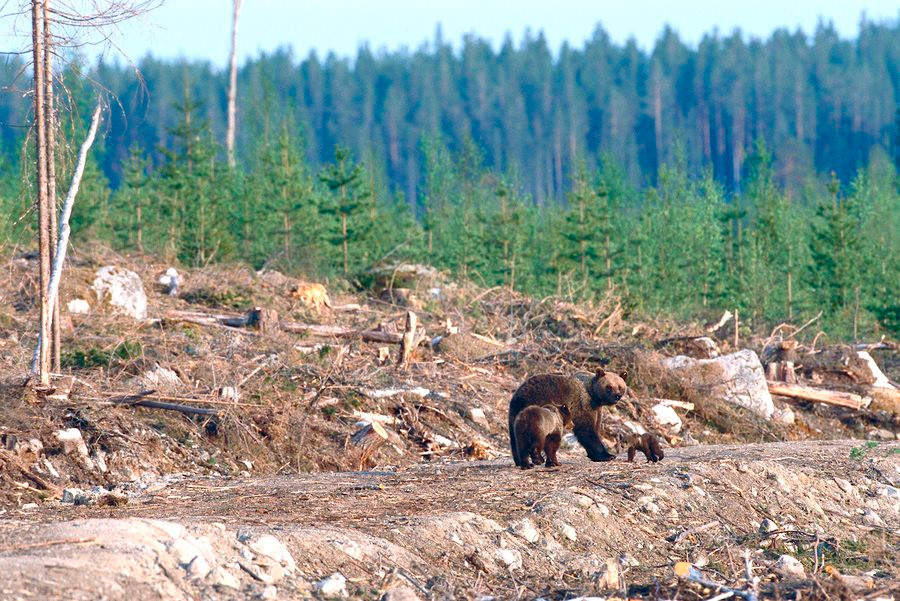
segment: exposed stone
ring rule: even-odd
[[[773,417],[774,420],[785,425],[793,425],[796,420],[796,416],[793,410],[789,407],[784,407],[780,408],[776,408]]]
[[[886,528],[887,526],[880,516],[874,511],[870,509],[866,509],[868,510],[864,510],[863,517],[863,522],[867,525],[871,526],[876,527]]]
[[[540,532],[529,518],[525,518],[511,524],[509,528],[510,532],[518,536],[531,543],[536,543],[540,538]]]
[[[97,272],[93,285],[98,301],[105,302],[117,310],[138,320],[144,320],[147,316],[147,298],[140,277],[132,271],[114,266],[109,265],[100,268]]]
[[[852,495],[855,491],[853,485],[848,481],[842,478],[836,477],[834,479],[839,488],[848,495]]]
[[[248,545],[254,553],[268,557],[278,563],[288,571],[291,572],[296,568],[296,564],[291,554],[285,546],[276,538],[270,535],[263,535]]]
[[[240,589],[240,581],[232,572],[223,566],[219,566],[214,569],[209,576],[208,580],[212,585],[236,590]]]
[[[265,587],[261,593],[259,594],[259,598],[265,600],[271,600],[277,598],[277,587],[273,585],[270,585]]]
[[[179,287],[182,282],[182,279],[175,268],[170,267],[166,271],[158,280],[158,282],[162,287],[165,293],[171,296],[177,296]]]
[[[196,555],[193,559],[186,568],[185,568],[189,577],[197,579],[202,579],[207,576],[211,569],[209,564],[202,555]]]
[[[767,518],[762,520],[760,524],[759,530],[760,534],[768,534],[775,531],[779,529],[779,526],[773,521]]]
[[[664,428],[674,434],[680,433],[682,426],[682,421],[672,407],[659,403],[652,407],[653,414],[657,423]]]
[[[511,570],[521,569],[522,565],[522,556],[518,550],[501,548],[496,550],[497,559],[506,567]]]
[[[766,381],[764,370],[756,353],[748,348],[734,353],[711,359],[695,359],[682,355],[667,359],[664,363],[667,368],[698,384],[703,384],[709,395],[715,395],[725,401],[748,409],[768,419],[772,417],[775,409]]]
[[[380,599],[380,601],[421,601],[421,597],[411,588],[405,585],[398,585],[386,591],[385,592]]]
[[[573,542],[577,542],[577,532],[574,527],[562,521],[557,521],[556,524],[557,530],[566,538]]]
[[[68,455],[74,453],[89,459],[88,450],[79,428],[68,428],[56,432],[55,436],[62,444],[64,453]]]
[[[483,410],[479,407],[473,407],[468,410],[468,416],[470,420],[479,425],[487,427],[489,425],[485,414]]]
[[[157,364],[155,368],[144,372],[140,378],[142,387],[146,389],[154,389],[163,392],[171,392],[176,390],[184,384],[175,371]]]
[[[315,588],[320,595],[326,597],[347,597],[346,583],[346,579],[340,572],[336,572],[316,583]]]
[[[90,313],[90,306],[87,300],[79,298],[68,301],[67,306],[68,312],[71,314],[85,315]]]
[[[806,577],[805,569],[800,561],[789,555],[781,555],[775,565],[775,570],[783,576],[801,579]]]

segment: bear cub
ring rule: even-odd
[[[565,405],[551,405],[547,406],[530,406],[522,410],[516,418],[514,424],[515,435],[518,448],[518,456],[521,460],[521,469],[528,469],[543,461],[542,452],[546,455],[545,467],[559,466],[556,453],[560,445],[564,429],[572,424],[571,414]]]
[[[646,433],[642,435],[634,434],[626,438],[625,443],[628,447],[627,452],[627,459],[630,463],[633,461],[637,451],[641,451],[649,462],[657,462],[664,458],[664,454],[657,438],[652,433]]]

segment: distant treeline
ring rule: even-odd
[[[896,26],[864,24],[856,41],[840,41],[831,29],[821,28],[812,39],[780,32],[765,43],[707,37],[696,51],[686,48],[667,31],[649,58],[630,45],[616,48],[601,31],[580,51],[564,48],[554,61],[541,37],[494,53],[487,43],[469,38],[458,55],[439,39],[431,50],[375,57],[363,49],[355,62],[311,57],[297,66],[286,52],[248,62],[241,74],[238,169],[229,169],[223,160],[224,76],[203,64],[141,63],[145,94],[126,68],[104,65],[92,70],[92,79],[117,92],[105,138],[91,154],[73,218],[73,244],[96,239],[118,248],[146,251],[187,266],[236,259],[315,277],[339,277],[363,283],[365,270],[378,262],[404,260],[427,263],[487,286],[508,286],[534,295],[561,294],[585,303],[614,290],[627,312],[685,318],[717,318],[723,309],[740,309],[743,323],[760,330],[783,321],[802,321],[823,310],[822,325],[832,337],[852,338],[900,331],[900,185],[894,160],[900,37]],[[27,127],[27,97],[0,94],[3,151],[0,160],[0,246],[34,246],[30,141]],[[95,93],[74,67],[64,74],[74,113],[62,114],[63,148],[57,171],[65,183]],[[22,65],[10,58],[0,73],[8,82]]]
[[[900,22],[881,23],[861,22],[857,38],[843,41],[831,25],[820,25],[812,36],[780,29],[765,40],[707,34],[695,49],[684,44],[673,30],[665,29],[649,54],[632,42],[617,46],[600,26],[580,49],[565,45],[554,55],[542,35],[526,35],[518,45],[507,38],[498,51],[480,37],[466,36],[457,52],[440,36],[418,50],[376,53],[363,46],[354,59],[311,55],[299,61],[287,49],[247,61],[239,72],[238,156],[245,162],[254,159],[259,144],[285,123],[303,136],[305,157],[315,166],[330,161],[336,144],[345,145],[384,175],[392,190],[402,191],[410,203],[421,195],[426,175],[422,137],[439,135],[456,151],[471,137],[482,151],[485,165],[501,172],[516,171],[538,204],[562,200],[578,160],[594,161],[606,152],[615,157],[630,184],[654,185],[661,167],[681,152],[692,173],[708,167],[729,192],[738,188],[755,141],[761,137],[772,151],[775,181],[797,191],[809,176],[834,172],[845,185],[874,153],[898,157],[897,111],[900,100]],[[198,114],[207,118],[215,138],[224,139],[227,73],[204,62],[165,62],[148,57],[138,61],[143,85],[130,65],[105,63],[90,69],[90,77],[113,92],[121,103],[114,112],[100,166],[116,187],[121,179],[123,161],[135,144],[160,163],[186,98],[199,103]],[[14,151],[29,98],[5,93],[0,100],[0,135],[6,152]],[[20,58],[13,57],[0,67],[0,87],[22,72]]]

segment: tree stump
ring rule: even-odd
[[[424,340],[425,336],[424,329],[417,328],[417,317],[415,313],[411,311],[407,311],[405,329],[401,341],[401,351],[398,360],[398,365],[406,368],[409,364],[413,353],[417,346]]]
[[[254,307],[248,314],[247,319],[247,326],[258,330],[262,333],[270,333],[279,330],[279,321],[278,314],[275,310],[258,307]]]
[[[353,447],[358,450],[357,465],[357,470],[361,471],[367,468],[372,455],[388,440],[388,434],[384,427],[374,420],[368,425],[360,429],[351,437],[350,442]]]

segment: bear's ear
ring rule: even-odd
[[[624,380],[626,380],[628,375],[628,371],[627,370],[623,370],[619,375]]]
[[[596,373],[596,377],[601,378],[605,376],[606,374],[605,370],[602,368],[597,368]]]

